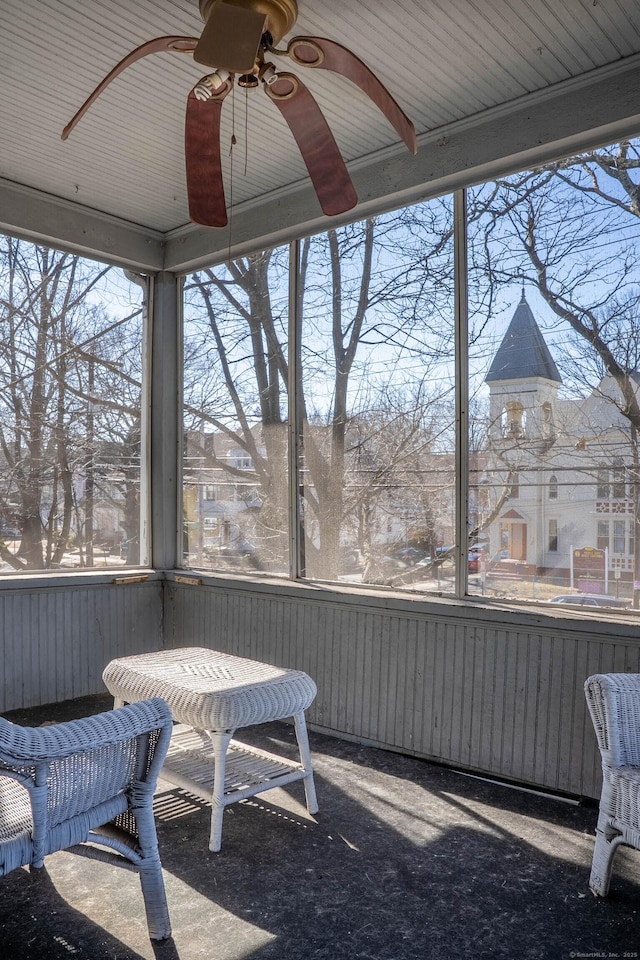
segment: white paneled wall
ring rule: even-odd
[[[377,595],[359,596],[328,588],[221,580],[198,586],[153,577],[145,582],[120,585],[109,582],[5,589],[0,594],[1,675],[0,712],[103,692],[102,669],[113,657],[171,646],[202,645],[305,670],[318,682],[318,696],[308,715],[313,727],[494,776],[574,795],[599,796],[599,759],[581,688],[591,672],[640,671],[640,629],[626,622],[598,623],[540,611],[522,613],[454,602],[410,600]]]
[[[111,583],[83,583],[79,577],[72,585],[4,588],[0,593],[0,712],[70,699],[103,692],[102,671],[111,658],[129,653],[156,649],[162,644],[162,582],[159,578],[140,583],[131,581],[123,585]]]
[[[461,604],[421,603],[348,596],[328,589],[286,588],[281,592],[228,582],[221,586],[191,587],[168,583],[165,610],[165,642],[171,646],[199,644],[306,670],[318,682],[318,697],[309,712],[310,723],[318,728],[480,772],[575,795],[599,796],[599,759],[583,695],[583,682],[592,672],[640,671],[640,631],[627,625],[595,624],[541,613],[521,615]]]

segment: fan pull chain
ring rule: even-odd
[[[249,127],[248,122],[249,100],[248,93],[248,87],[245,87],[245,152],[244,175],[246,178],[248,169],[248,131]]]
[[[235,131],[235,83],[234,81],[231,89],[232,123],[232,129],[229,154],[230,160],[230,196],[228,216],[229,227],[228,240],[228,263],[232,262],[231,261],[232,233],[234,207],[233,202],[234,147],[237,143]]]

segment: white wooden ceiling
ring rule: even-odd
[[[94,86],[127,52],[144,41],[165,34],[199,35],[202,25],[196,0],[0,0],[0,186],[13,215],[0,218],[6,229],[36,199],[60,198],[61,218],[75,208],[107,215],[104,223],[132,225],[154,238],[189,237],[183,150],[184,109],[187,93],[205,70],[182,54],[162,54],[143,59],[115,80],[64,143],[59,132]],[[378,110],[345,79],[324,71],[298,70],[320,104],[353,175],[364,203],[411,188],[432,176],[428,145],[448,143],[448,133],[470,118],[494,115],[503,105],[535,103],[576,83],[575,78],[611,77],[633,77],[640,63],[640,3],[636,0],[299,0],[299,18],[291,35],[320,35],[344,43],[374,69],[415,123],[422,148],[417,158],[410,157]],[[222,138],[227,200],[241,220],[243,211],[281,210],[302,197],[309,210],[299,219],[322,221],[295,144],[280,115],[260,89],[225,101]],[[229,157],[232,131],[238,140]],[[457,157],[451,164],[473,166]]]

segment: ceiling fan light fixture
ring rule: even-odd
[[[224,88],[228,87],[229,72],[225,70],[218,70],[202,78],[194,88],[194,94],[197,99],[203,101],[207,100],[220,94]]]
[[[260,67],[258,75],[259,79],[263,81],[265,84],[270,85],[276,81],[278,76],[275,67],[272,63],[266,62]]]

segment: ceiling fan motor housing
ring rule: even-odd
[[[267,17],[267,29],[276,45],[284,35],[289,32],[295,23],[298,15],[298,9],[296,0],[199,0],[200,13],[206,24],[215,4],[224,2],[231,6],[241,7],[263,15]]]

